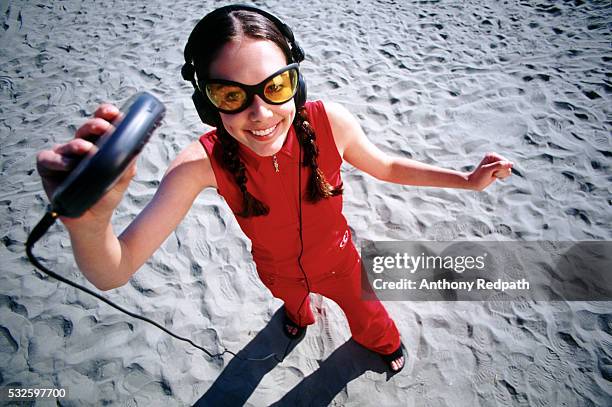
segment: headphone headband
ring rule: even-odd
[[[250,5],[233,4],[221,7],[210,12],[199,21],[191,32],[184,50],[184,54],[185,64],[181,71],[183,78],[187,81],[194,81],[195,67],[193,63],[192,43],[201,29],[207,25],[209,21],[220,15],[228,14],[234,11],[247,11],[259,14],[265,17],[272,22],[287,40],[291,49],[293,62],[299,63],[303,61],[305,57],[304,51],[295,40],[294,35],[290,27],[275,16],[268,12]]]
[[[228,14],[233,11],[248,11],[256,13],[262,15],[273,22],[279,29],[283,35],[287,37],[289,41],[294,42],[294,37],[292,31],[289,26],[284,23],[278,18],[270,13],[266,11],[250,5],[232,4],[234,5],[228,5],[214,10],[204,17],[203,20],[214,17],[219,14]]]

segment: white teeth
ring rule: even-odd
[[[264,130],[251,130],[252,133],[257,136],[265,136],[270,134],[275,130],[276,126],[276,125],[272,127]]]

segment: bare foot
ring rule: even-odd
[[[392,372],[396,373],[403,369],[405,363],[404,348],[403,344],[400,344],[400,347],[390,354],[380,354],[380,355]]]
[[[305,334],[307,327],[300,327],[296,324],[287,316],[285,316],[284,324],[283,327],[285,335],[290,339],[300,339]]]
[[[290,334],[292,336],[296,336],[298,333],[298,328],[292,325],[286,324],[285,327],[286,332]]]
[[[405,360],[404,356],[402,356],[398,358],[393,360],[391,363],[391,369],[393,372],[397,372],[403,368],[405,361]]]

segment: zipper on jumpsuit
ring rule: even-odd
[[[275,153],[272,157],[272,162],[275,172],[279,174],[279,176],[275,177],[280,185],[280,190],[282,190],[288,204],[289,209],[296,220],[299,216],[298,199],[295,195],[295,193],[290,193],[295,189],[290,185],[286,185],[287,179],[283,177],[280,171],[280,167],[278,159]],[[299,240],[299,226],[297,226],[296,230]],[[305,278],[300,279],[304,285],[305,283]],[[299,168],[297,169],[300,171],[303,169]]]

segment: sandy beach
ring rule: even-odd
[[[612,406],[612,301],[449,302],[386,301],[385,305],[397,324],[407,349],[407,367],[391,378],[379,358],[352,341],[344,313],[331,301],[313,294],[312,301],[317,321],[283,361],[245,361],[226,354],[216,359],[35,270],[25,257],[24,242],[48,204],[35,168],[36,152],[68,139],[101,102],[122,103],[137,91],[150,90],[166,104],[166,118],[138,160],[138,173],[112,220],[117,233],[122,231],[152,197],[169,163],[181,149],[209,129],[200,122],[191,100],[192,86],[182,80],[183,47],[196,21],[220,4],[212,1],[143,2],[0,1],[0,388],[63,388],[69,391],[61,406],[105,405],[156,406],[210,405],[287,406]],[[348,1],[314,1],[303,4],[273,0],[252,3],[277,15],[291,26],[307,57],[301,68],[308,85],[309,99],[340,102],[357,116],[369,139],[386,152],[457,170],[470,171],[488,151],[495,151],[515,162],[514,176],[481,192],[401,186],[379,181],[344,163],[344,211],[358,248],[364,241],[612,241],[611,115],[612,11],[609,1]],[[288,340],[281,334],[281,305],[259,281],[250,252],[251,246],[223,199],[211,188],[200,195],[185,220],[126,286],[103,293],[107,298],[156,321],[217,354],[226,349],[251,359],[284,352]],[[58,222],[36,246],[35,253],[48,268],[92,288],[75,266],[67,230]],[[37,406],[58,405],[51,399],[29,402]]]

